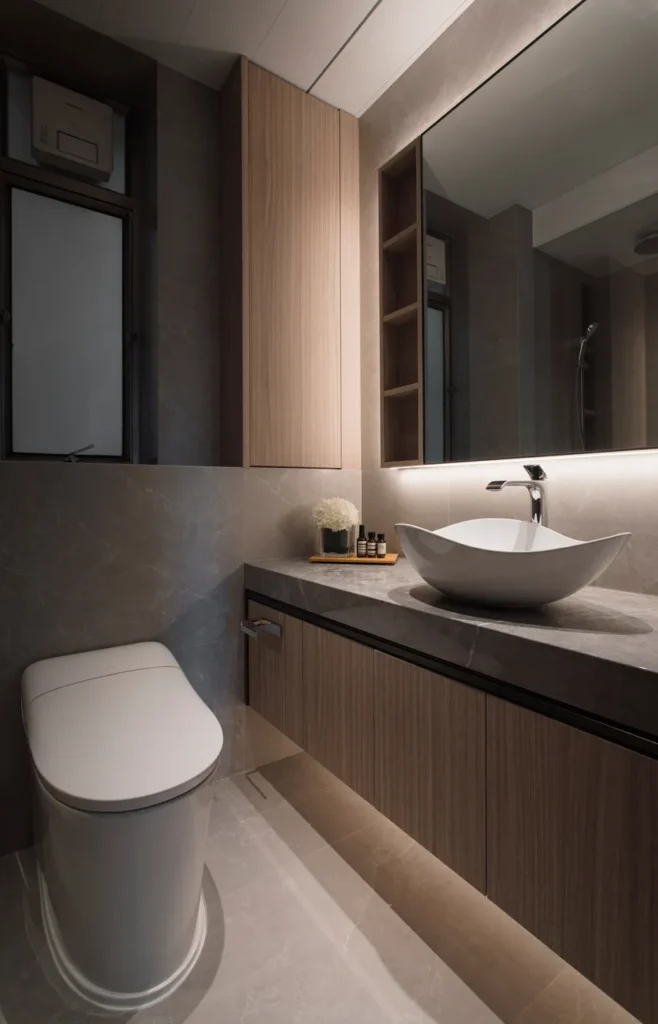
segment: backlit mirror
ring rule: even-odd
[[[424,244],[423,391],[425,463],[653,447],[658,443],[658,263],[658,0],[587,0],[428,131],[422,141]]]

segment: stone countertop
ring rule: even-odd
[[[245,565],[245,588],[385,640],[564,704],[658,740],[658,597],[588,586],[573,597],[535,611],[488,609],[455,604],[425,584],[404,558],[394,566],[350,566],[313,564],[301,559],[273,559]]]

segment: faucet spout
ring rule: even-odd
[[[529,480],[495,480],[486,485],[486,490],[493,491],[501,491],[507,487],[524,487],[528,492],[531,503],[531,521],[539,526],[546,525],[546,496],[543,482],[548,478],[540,465],[527,465],[523,467],[530,478]]]

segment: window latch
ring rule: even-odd
[[[83,453],[91,450],[96,446],[92,443],[80,448],[73,451],[67,454],[64,459],[65,462],[74,463],[79,461],[77,457],[78,456]]]

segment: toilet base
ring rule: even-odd
[[[79,970],[69,957],[61,937],[50,898],[46,881],[39,866],[38,874],[42,920],[48,946],[58,972],[69,988],[92,1005],[105,1010],[138,1010],[152,1005],[164,999],[179,987],[191,972],[203,950],[207,933],[207,912],[204,896],[201,892],[196,924],[190,949],[179,967],[161,983],[144,991],[126,993],[106,990],[94,984]]]

